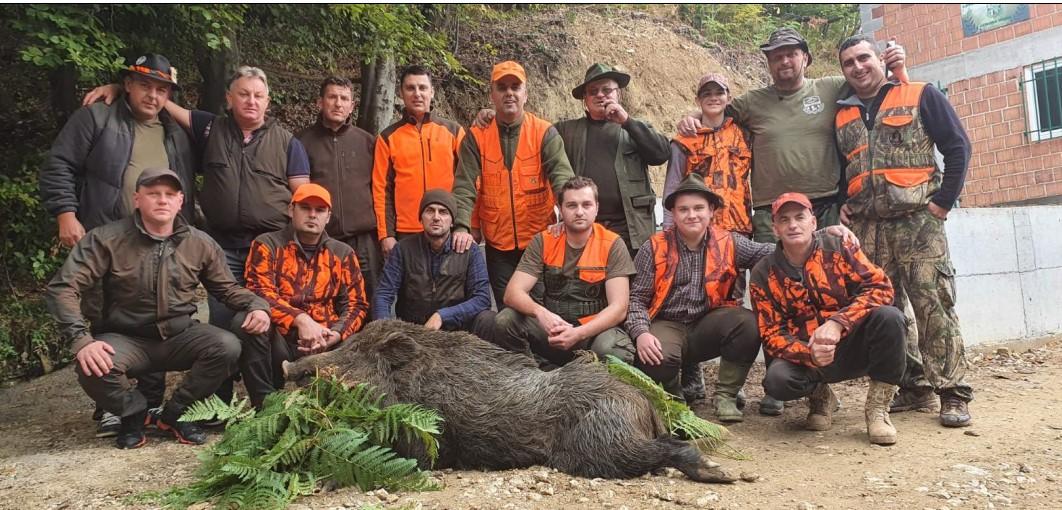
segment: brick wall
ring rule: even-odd
[[[967,51],[1001,42],[1056,26],[1062,26],[1062,4],[1030,4],[1030,20],[981,33],[967,38],[963,36],[960,4],[881,4],[871,11],[872,18],[882,20],[883,26],[872,35],[881,42],[894,36],[906,51],[908,68],[935,61]]]
[[[1019,67],[952,83],[948,87],[948,96],[966,128],[973,147],[973,153],[962,198],[964,206],[997,205],[1058,196],[1062,196],[1062,139],[1029,143],[1025,134],[1027,127],[1023,104],[1024,98],[1019,86],[1022,79],[1022,68]]]

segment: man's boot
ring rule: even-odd
[[[682,394],[688,404],[706,398],[706,393],[702,367],[700,362],[696,363],[691,363],[683,366],[681,370],[681,378]]]
[[[891,445],[895,443],[897,433],[889,418],[889,410],[890,404],[897,390],[897,386],[878,381],[871,380],[868,391],[865,407],[865,416],[869,440],[872,444],[883,445]]]
[[[177,440],[183,444],[200,445],[206,442],[207,437],[204,431],[195,422],[183,422],[178,420],[187,408],[184,406],[178,405],[171,401],[165,405],[163,410],[157,421],[156,426],[160,431],[172,433]]]
[[[718,371],[718,376],[714,394],[716,416],[722,422],[743,422],[743,414],[737,405],[737,395],[745,383],[751,364],[733,362],[724,359],[720,359]]]
[[[938,408],[938,399],[932,388],[915,388],[911,389],[901,388],[893,400],[889,411],[892,413],[914,410],[920,412],[935,412]]]
[[[818,385],[814,391],[808,398],[808,402],[809,412],[806,421],[805,429],[815,431],[824,431],[829,430],[832,426],[832,414],[837,405],[838,401],[835,395],[832,391],[827,383],[823,382]]]
[[[972,423],[972,419],[969,413],[968,404],[966,401],[951,393],[945,393],[940,396],[940,403],[941,407],[939,417],[941,424],[946,427],[963,427],[968,426]]]
[[[144,427],[147,416],[147,411],[146,409],[135,414],[121,418],[119,428],[116,439],[116,447],[120,449],[134,449],[143,446],[146,442],[146,437],[144,433]]]
[[[780,401],[769,395],[765,394],[761,400],[758,412],[762,415],[767,416],[778,416],[782,414],[784,409],[784,402]]]

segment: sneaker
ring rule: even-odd
[[[144,433],[144,425],[146,420],[147,410],[119,419],[119,425],[120,429],[116,434],[116,447],[120,449],[135,449],[143,446],[146,442],[146,437]]]
[[[937,410],[938,406],[938,399],[932,388],[927,388],[905,389],[901,388],[897,395],[894,398],[889,410],[890,413],[894,413],[912,410],[919,412],[933,412]]]
[[[782,414],[784,409],[784,402],[780,401],[769,395],[766,395],[761,399],[758,413],[767,416],[778,416]]]
[[[100,438],[113,437],[118,435],[120,431],[122,423],[122,418],[104,410],[98,422],[95,437]]]
[[[940,407],[939,418],[942,425],[946,427],[965,427],[971,425],[972,419],[969,413],[967,402],[953,395],[942,395],[940,398]]]
[[[172,406],[166,406],[155,423],[159,431],[172,433],[179,443],[194,445],[200,445],[206,442],[207,438],[206,434],[195,422],[183,422],[177,420],[185,409]]]

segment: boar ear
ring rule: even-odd
[[[382,358],[389,364],[392,369],[397,369],[414,360],[417,355],[419,348],[416,342],[408,334],[401,332],[393,332],[388,334],[381,346],[380,351]]]

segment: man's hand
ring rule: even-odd
[[[843,204],[840,208],[840,220],[842,224],[846,226],[850,225],[852,212],[848,204]]]
[[[622,125],[626,123],[629,119],[629,115],[622,106],[616,102],[612,102],[605,107],[605,118],[609,121]]]
[[[905,68],[905,50],[900,44],[894,44],[890,47],[886,48],[882,55],[882,59],[886,67],[886,69],[891,70],[898,76],[896,69]]]
[[[247,314],[247,315],[241,326],[244,331],[252,335],[258,335],[267,332],[271,323],[268,313],[262,310],[254,310]]]
[[[558,222],[548,226],[546,230],[547,230],[550,235],[554,237],[559,237],[564,231],[563,221],[558,221]]]
[[[336,344],[340,339],[339,333],[333,330],[329,329],[325,337],[315,341],[303,343],[300,339],[297,349],[301,352],[307,354],[315,354],[326,351]]]
[[[492,109],[484,108],[479,111],[473,121],[473,126],[480,128],[486,128],[491,122],[495,118],[496,112]]]
[[[322,342],[326,340],[332,330],[319,323],[306,313],[302,313],[296,317],[293,323],[298,332],[298,343],[301,345],[314,345]]]
[[[808,344],[812,354],[813,361],[817,366],[822,367],[829,365],[833,362],[835,353],[836,347],[840,340],[844,329],[840,323],[832,320],[827,320],[813,332]]]
[[[809,343],[813,363],[818,367],[825,367],[833,363],[836,345],[830,345],[819,343],[813,341]]]
[[[946,221],[949,210],[943,208],[933,202],[930,202],[927,207],[930,213],[935,217],[942,221]]]
[[[86,233],[84,227],[76,217],[75,212],[65,212],[57,215],[57,220],[59,231],[58,233],[59,239],[63,246],[71,249]]]
[[[424,326],[429,329],[436,330],[440,330],[443,324],[443,320],[438,312],[434,312],[425,323]]]
[[[567,329],[572,328],[572,325],[556,314],[541,306],[535,311],[535,316],[543,330],[550,336],[558,335]]]
[[[836,237],[841,237],[843,241],[853,244],[856,248],[860,248],[860,242],[857,236],[847,227],[843,225],[834,225],[828,227],[825,229],[827,233]]]
[[[381,249],[385,258],[389,257],[391,252],[397,243],[396,238],[392,237],[386,237],[380,242],[381,246]]]
[[[700,117],[690,115],[680,119],[680,120],[677,126],[677,131],[684,136],[692,136],[702,127]]]
[[[83,99],[82,106],[88,106],[101,99],[109,106],[119,94],[121,89],[118,84],[108,84],[99,86],[88,92]]]
[[[452,235],[452,248],[455,253],[463,253],[469,249],[476,242],[472,234],[465,232],[454,232]]]
[[[554,348],[569,351],[577,344],[584,340],[580,327],[569,327],[558,334],[549,336],[548,339],[549,345]]]
[[[97,377],[101,377],[109,373],[114,366],[112,357],[115,353],[114,348],[105,342],[101,341],[95,340],[84,347],[77,352],[75,357],[79,364],[83,374]]]
[[[661,364],[663,360],[662,348],[659,339],[653,334],[646,332],[639,335],[636,340],[636,350],[639,358],[643,364],[655,366]]]

